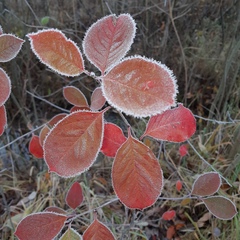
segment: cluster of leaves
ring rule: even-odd
[[[24,42],[25,41],[11,34],[4,34],[2,29],[0,25],[0,62],[7,62],[11,60],[16,57],[16,56],[20,50]],[[2,135],[7,124],[7,118],[6,114],[5,103],[8,99],[10,95],[11,91],[11,82],[9,77],[5,71],[1,68],[0,69],[0,136]]]
[[[65,226],[67,226],[60,238],[61,240],[82,239],[108,239],[110,240],[115,238],[111,230],[97,219],[97,215],[95,214],[94,220],[84,232],[82,237],[70,224],[78,217],[75,210],[83,203],[83,194],[81,186],[78,182],[74,182],[68,191],[65,200],[66,204],[73,210],[68,212],[61,208],[51,206],[46,208],[44,212],[31,214],[24,218],[18,225],[15,234],[19,239],[29,240],[34,239],[38,240],[45,239],[52,239],[62,232]],[[231,219],[236,213],[236,209],[230,200],[225,197],[219,196],[212,196],[219,190],[221,183],[221,178],[219,174],[214,172],[210,172],[201,175],[196,179],[192,187],[191,194],[187,197],[196,196],[201,199],[211,213],[221,219]],[[170,210],[162,214],[162,219],[166,221],[172,220],[176,217],[176,213],[174,210]],[[171,236],[174,234],[174,230],[171,225],[167,231],[167,236]],[[177,190],[181,190],[182,186],[179,181],[177,184]],[[171,239],[172,237],[167,238]]]
[[[218,218],[221,219],[225,220],[230,219],[237,213],[235,205],[227,198],[226,197],[213,195],[217,193],[222,183],[221,178],[221,177],[218,173],[214,172],[209,172],[201,175],[197,177],[192,186],[191,192],[188,197],[192,197],[196,196],[199,200],[201,200],[212,214]],[[171,210],[163,214],[162,218],[165,220],[171,220],[174,216],[175,218],[175,211]],[[181,181],[177,181],[176,186],[177,191],[181,191],[182,187],[182,185]]]
[[[38,240],[43,239],[53,239],[61,232],[64,227],[66,223],[68,223],[68,227],[66,231],[61,236],[60,240],[73,240],[104,239],[113,240],[115,239],[111,231],[102,223],[97,219],[96,214],[94,220],[88,228],[87,228],[82,236],[76,231],[71,227],[71,223],[76,217],[75,211],[81,204],[83,200],[83,195],[81,186],[78,182],[74,182],[70,188],[65,199],[67,205],[72,209],[72,213],[68,214],[65,210],[57,207],[50,207],[46,208],[44,212],[30,215],[22,220],[16,229],[15,234],[19,239],[30,240],[34,239]]]
[[[57,116],[44,127],[39,136],[33,136],[30,145],[30,151],[37,157],[44,157],[50,172],[54,172],[62,177],[73,177],[86,171],[94,162],[99,152],[102,151],[106,156],[114,157],[112,169],[112,181],[115,192],[121,202],[129,208],[141,210],[154,204],[160,195],[163,185],[163,175],[159,162],[152,151],[140,141],[147,136],[159,140],[175,142],[183,142],[192,136],[196,129],[196,121],[191,111],[180,104],[176,107],[175,99],[177,92],[176,80],[172,72],[163,64],[141,56],[125,57],[134,39],[136,29],[135,22],[129,14],[123,14],[117,17],[113,15],[102,18],[90,27],[85,36],[83,43],[83,50],[86,57],[100,72],[100,76],[88,72],[85,68],[81,51],[75,43],[65,37],[62,32],[54,29],[43,30],[36,33],[28,34],[33,52],[45,64],[60,74],[73,77],[84,73],[96,79],[101,85],[93,91],[90,107],[82,91],[69,85],[63,89],[63,95],[68,102],[74,105],[70,114]],[[101,110],[106,101],[117,110],[136,117],[150,117],[144,134],[138,140],[129,128],[127,139],[120,128],[114,124],[104,122],[104,113],[109,110],[109,106]]]
[[[71,86],[63,87],[63,95],[66,100],[73,105],[70,114],[59,114],[49,121],[42,129],[39,136],[33,135],[28,149],[35,157],[44,159],[50,171],[55,173],[64,178],[74,177],[88,170],[96,159],[100,151],[107,156],[114,158],[112,169],[112,184],[115,192],[120,201],[128,208],[142,210],[153,205],[160,196],[163,186],[163,174],[158,160],[152,151],[141,140],[147,136],[157,140],[174,142],[179,143],[187,140],[196,132],[196,121],[191,111],[180,103],[176,104],[177,87],[176,80],[171,70],[160,62],[140,56],[125,57],[133,42],[136,30],[136,23],[129,14],[122,14],[118,16],[112,15],[104,17],[92,25],[86,33],[82,46],[85,57],[100,71],[99,76],[85,69],[82,53],[75,43],[66,37],[61,31],[54,29],[42,30],[28,35],[31,44],[32,50],[41,62],[59,74],[70,77],[85,74],[95,79],[99,84],[92,94],[90,106],[84,95],[78,88]],[[208,209],[217,217],[224,219],[231,219],[236,213],[236,208],[230,200],[220,196],[210,196],[218,191],[221,181],[219,174],[213,172],[200,176],[195,182],[190,196],[194,195],[204,202]],[[57,212],[52,208],[46,212],[29,215],[21,221],[15,234],[21,239],[28,239],[29,229],[29,223],[33,222],[35,227],[45,232],[44,239],[51,239],[57,235],[66,223],[70,223],[74,219],[67,214]],[[140,118],[149,117],[145,132],[138,140],[129,125],[127,138],[117,125],[104,121],[104,114],[112,107],[128,115]],[[74,198],[80,186],[74,185],[71,189],[66,199],[67,204],[73,209],[80,205],[78,197]],[[95,219],[92,228],[97,232],[102,225]],[[31,230],[31,239],[38,239],[41,234]],[[50,229],[45,227],[50,222],[55,225]],[[67,235],[76,234],[70,227]],[[181,152],[183,157],[187,150],[182,147]],[[114,239],[111,231],[108,239]],[[182,187],[179,182],[177,187],[179,191]],[[106,101],[110,105],[104,108]],[[228,209],[223,214],[222,208]]]

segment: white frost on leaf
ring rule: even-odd
[[[73,76],[78,76],[83,72],[84,68],[84,61],[82,57],[82,54],[76,43],[66,37],[60,30],[56,29],[46,29],[40,30],[38,32],[26,34],[30,41],[30,45],[32,50],[39,60],[40,62],[44,64],[57,73],[61,75],[75,77]],[[34,42],[32,38],[42,34],[43,33],[58,33],[59,39],[56,37],[56,41],[51,41],[50,50],[46,51],[45,48],[49,46],[46,37],[46,41],[42,47],[41,51],[36,49]],[[74,47],[74,51],[76,51],[80,60],[78,63],[72,63],[76,60],[71,51],[69,51],[68,46],[69,42]],[[75,65],[81,63],[81,68]],[[57,61],[57,67],[55,66]],[[62,67],[65,70],[61,70]],[[72,70],[75,73],[71,73]],[[59,40],[61,41],[59,44]]]
[[[159,114],[172,107],[176,106],[176,96],[178,92],[178,88],[176,83],[176,79],[171,70],[166,65],[152,59],[140,56],[134,56],[126,58],[112,66],[110,70],[102,77],[102,90],[104,96],[109,103],[111,105],[119,111],[123,112],[128,115],[131,115],[135,117],[147,117]]]

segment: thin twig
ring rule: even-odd
[[[25,134],[17,138],[5,145],[1,147],[0,146],[0,150],[1,150],[9,146],[25,137],[42,128],[45,124],[42,125],[37,127],[29,132],[28,132]]]
[[[191,143],[188,139],[187,141],[188,143],[194,151],[202,161],[208,165],[211,169],[219,174],[226,182],[229,186],[232,186],[232,184],[230,184],[228,180],[224,177],[223,177],[221,173],[218,172],[220,171],[218,171],[209,163],[200,155],[196,149]]]
[[[109,201],[93,209],[86,211],[82,213],[78,214],[72,218],[71,219],[72,221],[80,217],[89,213],[93,213],[92,212],[97,210],[103,208],[103,207],[108,205],[119,200],[118,198],[114,198]]]
[[[35,98],[36,98],[47,103],[48,104],[64,112],[69,113],[70,113],[70,111],[60,107],[52,103],[47,100],[44,99],[44,98],[37,96],[32,93],[28,91],[26,91],[26,92]]]
[[[212,122],[218,124],[232,124],[238,122],[240,122],[240,120],[234,120],[230,118],[230,121],[221,121],[214,119],[205,118],[197,115],[194,115],[194,117],[207,121]]]
[[[186,98],[187,100],[186,96],[188,88],[188,78],[187,67],[185,54],[183,48],[182,43],[177,30],[174,20],[173,15],[173,11],[171,3],[171,0],[169,0],[169,16],[172,23],[173,28],[177,38],[180,48],[182,56],[184,69],[185,79],[185,92],[184,94],[185,98],[184,96],[185,103],[186,105]]]

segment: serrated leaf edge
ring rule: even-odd
[[[220,174],[216,172],[210,171],[212,172],[208,172],[198,175],[198,176],[195,180],[192,186],[191,193],[191,195],[203,197],[208,196],[210,196],[216,193],[216,191],[217,193],[220,187],[221,187],[222,181]],[[217,174],[219,178],[220,182],[218,187],[217,190],[210,195],[200,195],[192,194],[194,187],[199,178],[205,175],[206,175],[209,174]]]
[[[74,114],[76,114],[80,112],[84,112],[95,113],[105,112],[105,109],[99,112],[100,111],[79,110],[77,110],[69,114],[57,122],[51,129],[48,133],[44,140],[43,145],[43,153],[44,153],[43,157],[46,164],[49,170],[49,166],[45,159],[45,144],[48,137],[51,133],[56,127],[60,122],[65,121],[63,120]],[[55,173],[59,176],[68,179],[66,178],[70,178],[78,176],[83,173],[89,170],[89,169],[94,163],[95,162],[98,155],[100,151],[102,145],[104,132],[104,118],[102,114],[102,125],[103,125],[101,138],[100,142],[100,146],[95,157],[90,166],[87,167],[89,168],[85,168],[84,171],[74,174],[70,176],[66,176],[60,175],[57,173],[53,171],[49,171]]]
[[[85,96],[81,91],[81,90],[74,86],[67,86],[63,87],[63,95],[66,101],[73,105],[73,106],[82,107],[89,107],[88,101],[87,100]],[[80,95],[81,94],[85,101],[86,105],[82,106],[84,105],[76,105],[72,102],[67,99],[65,95],[64,89],[68,88],[69,87],[73,88],[78,91],[79,91]]]
[[[32,213],[23,218],[18,224],[15,230],[14,235],[18,236],[16,234],[18,226],[19,226],[21,222],[25,220],[27,217],[35,215],[44,215],[48,213],[49,215],[49,213],[60,216],[63,216],[67,218],[67,217],[66,215],[53,212],[39,212],[35,213]],[[56,235],[57,236],[62,230],[64,226],[64,223],[62,227]]]
[[[106,73],[106,74],[100,77],[102,80],[102,89],[103,95],[106,99],[108,103],[120,112],[122,112],[129,116],[132,116],[136,118],[150,117],[155,115],[160,114],[169,109],[176,106],[176,99],[178,92],[178,87],[176,78],[171,69],[170,69],[164,64],[159,61],[156,61],[155,59],[144,57],[146,56],[135,55],[133,56],[125,57],[118,62],[112,65],[112,66]],[[131,112],[127,111],[121,109],[115,104],[106,97],[106,93],[104,89],[104,78],[113,68],[122,63],[128,60],[132,60],[133,59],[141,59],[148,62],[155,64],[156,64],[165,70],[169,75],[172,80],[174,87],[175,92],[173,94],[171,97],[174,99],[175,104],[167,106],[161,111],[157,111],[151,114],[134,114],[130,111]]]
[[[159,163],[158,161],[158,163],[160,167],[160,172],[162,179],[162,184],[160,190],[160,192],[158,196],[152,204],[152,205],[146,207],[142,209],[138,209],[142,211],[152,206],[156,203],[160,196],[162,192],[164,185],[164,178],[162,169]],[[127,208],[131,209],[135,209],[137,208],[132,208],[128,206],[123,202],[122,202],[117,193],[114,186],[113,181],[113,175],[112,177],[113,171],[111,171],[112,186],[115,193],[119,201]],[[135,140],[151,150],[148,146],[143,143],[136,138],[134,138],[130,135],[117,151],[115,156],[114,159],[112,166],[114,165],[115,157],[116,157],[119,150],[122,146],[123,145],[127,142],[129,137],[133,138]],[[157,159],[156,160],[157,162]]]
[[[5,123],[3,127],[2,125],[3,129],[2,127],[3,131],[1,132],[0,133],[0,137],[2,135],[5,129],[6,127],[7,129],[7,116],[6,109],[4,105],[0,106],[1,108],[2,106],[4,110],[2,111],[4,112],[3,115],[4,113]]]
[[[214,214],[213,213],[208,207],[205,203],[203,200],[203,202],[206,207],[210,213],[216,217],[217,218],[221,220],[231,220],[238,212],[236,206],[233,202],[233,200],[232,202],[229,198],[222,196],[212,196],[208,197],[202,199],[205,200],[203,199],[218,198],[223,198],[227,200],[232,203],[232,204],[234,207],[236,213],[231,217],[229,218],[221,218],[217,216]]]
[[[107,229],[108,229],[111,234],[115,240],[116,240],[116,239],[109,227],[108,227],[96,218],[95,218],[93,222],[89,225],[85,231],[84,230],[83,236],[84,238],[84,233],[89,229],[94,222],[95,221],[96,221],[101,225],[105,227]]]
[[[101,21],[102,21],[109,17],[113,17],[117,18],[122,15],[127,16],[131,19],[134,26],[134,31],[132,35],[131,42],[129,42],[129,46],[127,50],[125,51],[125,55],[121,58],[114,64],[114,63],[110,65],[106,70],[105,68],[105,73],[111,69],[115,64],[119,63],[119,61],[125,57],[131,48],[132,45],[134,41],[134,39],[136,35],[136,29],[137,29],[135,20],[132,17],[129,13],[123,13],[117,16],[116,14],[112,14],[102,17],[104,18],[99,19],[89,27],[87,31],[85,32],[85,36],[84,36],[82,44],[83,48],[83,52],[86,57],[90,63],[96,67],[101,71],[91,60],[87,57],[85,48],[86,36],[88,35],[92,28],[93,27]]]
[[[0,67],[0,71],[2,71],[6,78],[9,84],[9,92],[6,98],[3,102],[4,103],[0,104],[0,106],[4,105],[8,99],[11,93],[12,87],[11,80],[9,76],[8,75],[5,70]]]
[[[10,61],[17,56],[17,55],[20,51],[24,42],[26,41],[18,37],[13,34],[8,34],[2,33],[1,35],[0,33],[0,38],[4,37],[5,36],[11,36],[19,40],[20,40],[19,47],[19,49],[14,53],[12,57],[11,57],[6,60],[1,60],[0,62],[8,62]],[[1,32],[1,27],[0,30]]]
[[[59,30],[55,28],[49,28],[51,29],[47,29],[39,30],[40,31],[30,33],[26,35],[28,38],[30,42],[30,46],[32,50],[37,57],[40,62],[48,67],[55,72],[61,75],[69,77],[79,76],[83,71],[82,69],[81,72],[79,68],[79,73],[75,74],[71,74],[71,75],[64,73],[61,72],[54,68],[49,64],[44,62],[40,56],[37,52],[34,47],[33,40],[32,41],[31,36],[37,35],[37,34],[45,32],[56,32],[61,34],[67,42],[71,42],[76,48],[76,49],[78,52],[82,61],[83,68],[84,70],[84,60],[82,56],[82,54],[79,48],[76,43],[69,38],[68,38]]]
[[[189,138],[186,139],[180,142],[168,140],[160,138],[153,137],[149,135],[145,134],[147,127],[148,129],[149,122],[148,120],[144,134],[139,138],[142,139],[147,136],[148,137],[154,140],[165,141],[172,143],[182,143],[188,140]],[[171,108],[167,109],[161,113],[159,114],[164,114],[165,111],[170,110],[168,111],[173,111],[180,107],[181,106],[189,110],[191,113],[196,124],[196,119],[193,114],[191,110],[185,107],[184,107],[182,103],[177,103],[175,107],[174,105],[174,108]],[[194,135],[196,131],[196,126],[195,128],[195,132],[191,135]],[[158,115],[157,113],[155,116]]]

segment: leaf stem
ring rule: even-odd
[[[224,177],[223,178],[222,174],[218,171],[209,163],[200,155],[196,149],[191,143],[188,139],[187,141],[188,143],[194,151],[203,162],[209,166],[212,170],[216,172],[225,180],[228,185],[232,187],[232,183],[231,185],[228,180]]]

